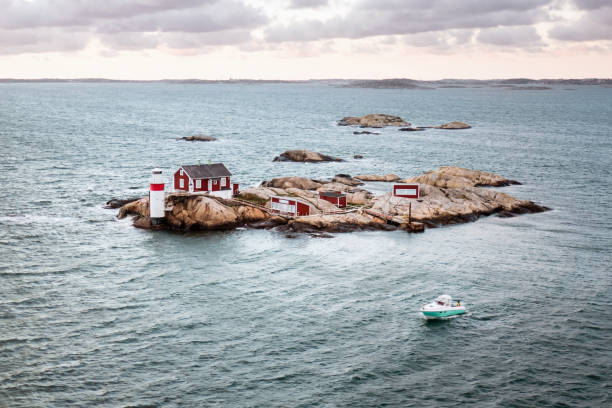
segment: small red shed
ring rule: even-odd
[[[345,208],[347,204],[346,203],[346,194],[340,192],[326,191],[322,191],[318,194],[320,198],[329,202],[335,205],[340,208]]]
[[[305,216],[310,214],[310,205],[306,203],[295,197],[277,196],[272,196],[270,204],[270,211],[277,214],[293,216]]]
[[[395,184],[393,187],[393,195],[399,197],[410,198],[415,199],[419,198],[419,184]]]
[[[204,165],[182,165],[174,174],[174,190],[178,191],[193,192],[203,192],[218,196],[225,198],[231,198],[233,192],[238,190],[238,184],[231,184],[231,174],[227,168],[221,163],[215,163]]]

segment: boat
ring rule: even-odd
[[[420,310],[423,314],[425,318],[442,318],[449,317],[466,313],[465,306],[462,305],[460,300],[454,300],[448,295],[441,295],[434,301],[423,306]]]

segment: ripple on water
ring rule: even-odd
[[[535,95],[483,88],[425,91],[347,89],[316,85],[285,84],[248,86],[141,84],[0,84],[0,141],[8,147],[0,175],[3,187],[12,193],[0,201],[0,401],[12,407],[49,406],[437,406],[610,406],[610,236],[609,205],[604,190],[612,181],[605,149],[612,116],[609,90],[581,87],[569,95],[555,89]],[[151,164],[158,163],[168,175],[180,164],[209,159],[230,164],[235,178],[245,187],[281,175],[301,175],[317,179],[340,173],[395,173],[406,177],[447,164],[495,171],[525,184],[498,190],[555,208],[550,212],[505,219],[485,216],[474,223],[430,230],[423,234],[368,232],[336,235],[334,240],[288,239],[278,232],[246,230],[217,233],[175,233],[138,230],[102,206],[110,198],[145,194]],[[457,133],[432,130],[414,136],[384,128],[378,138],[352,135],[352,130],[335,126],[338,117],[375,110],[401,115],[418,124],[441,123],[455,117],[476,124],[470,131]],[[417,309],[443,292],[461,297],[471,313],[446,321],[424,321]],[[358,152],[366,159],[319,165],[270,162],[287,147],[292,144],[347,158]],[[202,131],[219,137],[219,144],[186,145],[173,138]],[[389,186],[375,185],[380,194]]]

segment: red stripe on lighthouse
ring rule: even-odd
[[[163,191],[164,189],[164,183],[151,183],[150,186],[150,191]]]

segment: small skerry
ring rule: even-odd
[[[441,295],[434,301],[423,306],[420,310],[427,319],[443,318],[450,317],[466,313],[465,306],[461,305],[461,301],[457,300],[453,301],[450,295]]]

